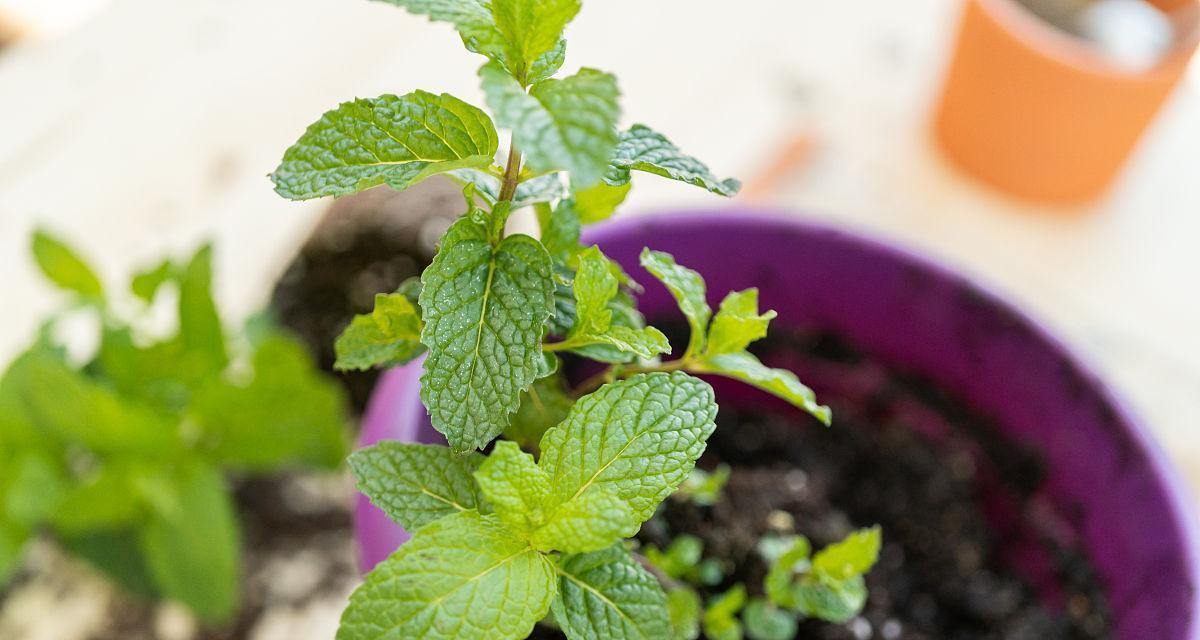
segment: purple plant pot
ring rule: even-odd
[[[759,287],[763,307],[779,311],[778,322],[838,333],[885,364],[929,378],[997,422],[1006,436],[1040,451],[1049,468],[1044,495],[1086,551],[1104,583],[1120,640],[1200,640],[1196,615],[1200,570],[1197,532],[1189,495],[1159,449],[1104,385],[1059,342],[1036,323],[962,277],[898,249],[838,231],[777,215],[729,210],[626,219],[594,228],[586,237],[632,273],[638,273],[638,254],[646,244],[670,253],[705,276],[712,296],[752,286]],[[431,427],[418,397],[420,362],[387,373],[376,390],[365,419],[363,446],[384,439],[423,442],[445,442]],[[356,524],[363,568],[374,567],[409,536],[360,496]],[[649,317],[676,317],[676,305],[663,288],[649,285],[639,304]],[[753,396],[723,393],[718,388],[718,401],[738,403]]]

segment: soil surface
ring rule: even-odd
[[[867,579],[870,595],[864,614],[844,625],[803,621],[796,637],[805,640],[1091,640],[1111,638],[1108,605],[1085,557],[1059,531],[1061,523],[1038,491],[1043,478],[1039,457],[999,436],[993,424],[923,380],[896,374],[827,336],[797,334],[764,342],[758,350],[765,361],[797,371],[834,410],[835,427],[827,429],[793,409],[765,404],[753,411],[740,411],[723,402],[717,428],[699,465],[708,469],[726,463],[733,469],[723,500],[711,508],[669,499],[656,517],[644,526],[639,539],[664,547],[674,535],[688,533],[703,539],[706,557],[723,560],[726,582],[700,591],[706,596],[716,595],[739,581],[753,594],[761,594],[766,567],[756,552],[757,540],[769,532],[801,533],[820,546],[839,540],[854,529],[879,524],[886,538],[880,561]],[[1044,565],[1037,574],[1021,575],[1012,570],[1012,557],[1028,557],[1031,548]],[[558,633],[539,628],[534,638],[556,638]]]

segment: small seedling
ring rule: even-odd
[[[0,582],[17,567],[25,543],[36,531],[48,531],[63,545],[135,592],[180,600],[207,622],[224,622],[237,608],[241,536],[225,473],[261,474],[292,466],[337,467],[348,447],[342,393],[335,383],[318,372],[302,344],[262,320],[238,335],[226,332],[211,294],[211,249],[206,246],[185,262],[166,261],[132,279],[130,301],[106,291],[93,270],[69,247],[42,231],[33,236],[33,254],[45,276],[72,295],[68,309],[47,319],[35,344],[18,357],[0,379]],[[67,317],[90,318],[98,327],[98,348],[78,365],[55,337],[57,326]],[[152,308],[168,301],[167,290],[177,301],[177,323],[171,335],[155,335]],[[118,312],[133,307],[131,318]]]
[[[668,593],[624,543],[689,476],[715,427],[716,405],[712,388],[693,373],[734,378],[776,394],[828,424],[831,414],[791,372],[766,367],[746,347],[765,336],[774,312],[759,313],[756,289],[730,293],[713,314],[702,277],[666,253],[645,249],[640,265],[673,294],[692,332],[679,358],[663,333],[647,324],[634,303],[639,284],[597,248],[581,244],[581,226],[608,219],[628,195],[633,172],[655,174],[729,197],[739,189],[646,125],[618,130],[620,92],[613,75],[589,68],[557,78],[567,54],[563,31],[580,9],[580,0],[387,0],[414,13],[456,27],[467,49],[487,58],[478,75],[492,115],[453,96],[422,91],[347,102],[323,114],[286,153],[272,177],[278,194],[294,200],[347,195],[384,184],[400,191],[436,174],[461,182],[467,209],[442,237],[437,256],[418,281],[378,299],[374,313],[355,319],[336,345],[341,368],[397,365],[425,354],[420,394],[434,428],[446,436],[449,447],[386,442],[352,455],[350,462],[362,491],[414,537],[368,575],[341,617],[340,640],[399,638],[523,638],[547,615],[568,638],[668,638],[683,609],[702,615],[705,628],[731,634],[740,605],[736,589],[700,614],[699,599]],[[603,370],[575,385],[568,384],[560,356],[600,361]],[[541,237],[507,233],[510,217],[524,209],[534,210]],[[720,489],[702,482],[689,490],[703,501]],[[512,132],[501,164],[497,125]]]

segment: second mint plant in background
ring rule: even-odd
[[[166,260],[132,278],[129,294],[108,289],[75,251],[45,232],[36,232],[31,243],[35,259],[45,276],[69,295],[68,307],[46,320],[36,342],[14,360],[0,379],[0,583],[17,568],[28,540],[45,531],[70,552],[85,559],[131,592],[179,600],[207,623],[226,623],[240,606],[241,533],[226,476],[243,477],[297,467],[337,468],[347,450],[345,402],[338,384],[318,370],[302,344],[261,318],[239,333],[227,330],[212,296],[212,249],[206,245],[185,261]],[[75,358],[59,338],[58,325],[76,318],[93,321],[95,351]],[[162,314],[173,298],[176,312],[171,330],[163,330]]]
[[[344,612],[338,636],[342,640],[398,638],[524,638],[540,620],[575,639],[696,637],[702,625],[709,638],[785,637],[800,615],[842,621],[858,612],[867,598],[862,578],[879,554],[879,531],[867,530],[812,556],[802,537],[781,542],[763,596],[749,601],[743,584],[704,606],[686,582],[691,571],[673,572],[634,552],[628,541],[689,476],[715,427],[717,407],[711,386],[692,374],[730,376],[781,397],[829,424],[831,414],[791,372],[766,367],[746,349],[765,335],[774,312],[759,312],[756,289],[730,293],[713,313],[700,274],[649,248],[640,265],[673,293],[691,331],[679,357],[662,332],[646,324],[634,301],[641,285],[596,248],[581,245],[581,226],[608,219],[629,193],[633,172],[655,174],[731,197],[739,183],[720,179],[649,126],[618,130],[620,93],[614,76],[588,67],[558,79],[567,52],[563,31],[580,9],[580,0],[389,0],[393,4],[457,28],[467,49],[488,58],[478,73],[492,115],[453,96],[422,91],[347,102],[324,114],[287,152],[272,177],[279,195],[295,200],[344,195],[383,185],[402,190],[439,173],[462,183],[466,213],[446,231],[431,267],[394,293],[378,296],[374,313],[356,318],[336,344],[341,369],[400,365],[425,353],[421,398],[449,447],[387,442],[354,454],[350,461],[361,490],[414,537],[367,576]],[[562,370],[562,355],[603,362],[603,371],[572,385]],[[532,208],[540,228],[540,238],[506,232],[511,215]],[[497,126],[512,132],[502,164]],[[719,500],[719,489],[711,487],[695,493]]]

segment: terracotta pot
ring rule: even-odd
[[[787,217],[731,210],[627,219],[595,228],[587,237],[631,273],[641,273],[637,258],[644,245],[664,250],[705,275],[714,303],[726,292],[757,285],[763,306],[780,312],[774,323],[835,332],[885,365],[925,377],[996,421],[1003,434],[1040,452],[1048,469],[1041,495],[1079,541],[1103,581],[1114,615],[1117,637],[1122,640],[1193,640],[1200,637],[1196,618],[1200,580],[1198,536],[1186,490],[1144,429],[1067,349],[1033,321],[961,277],[893,247]],[[445,439],[433,430],[419,396],[420,361],[387,373],[377,388],[365,420],[362,445],[385,439],[444,444]],[[406,533],[360,495],[356,523],[364,571],[372,567],[409,538]],[[662,287],[648,286],[638,303],[649,318],[679,318],[676,303]],[[713,380],[721,405],[762,406],[765,396],[741,384]]]
[[[1048,24],[1014,0],[966,0],[957,42],[935,118],[935,135],[948,156],[979,179],[1012,194],[1032,200],[1056,204],[1079,204],[1096,198],[1112,183],[1132,150],[1182,76],[1200,38],[1196,28],[1180,37],[1174,49],[1154,68],[1140,73],[1116,66],[1083,41]],[[1195,0],[1157,0],[1153,3],[1165,10],[1177,10]]]

